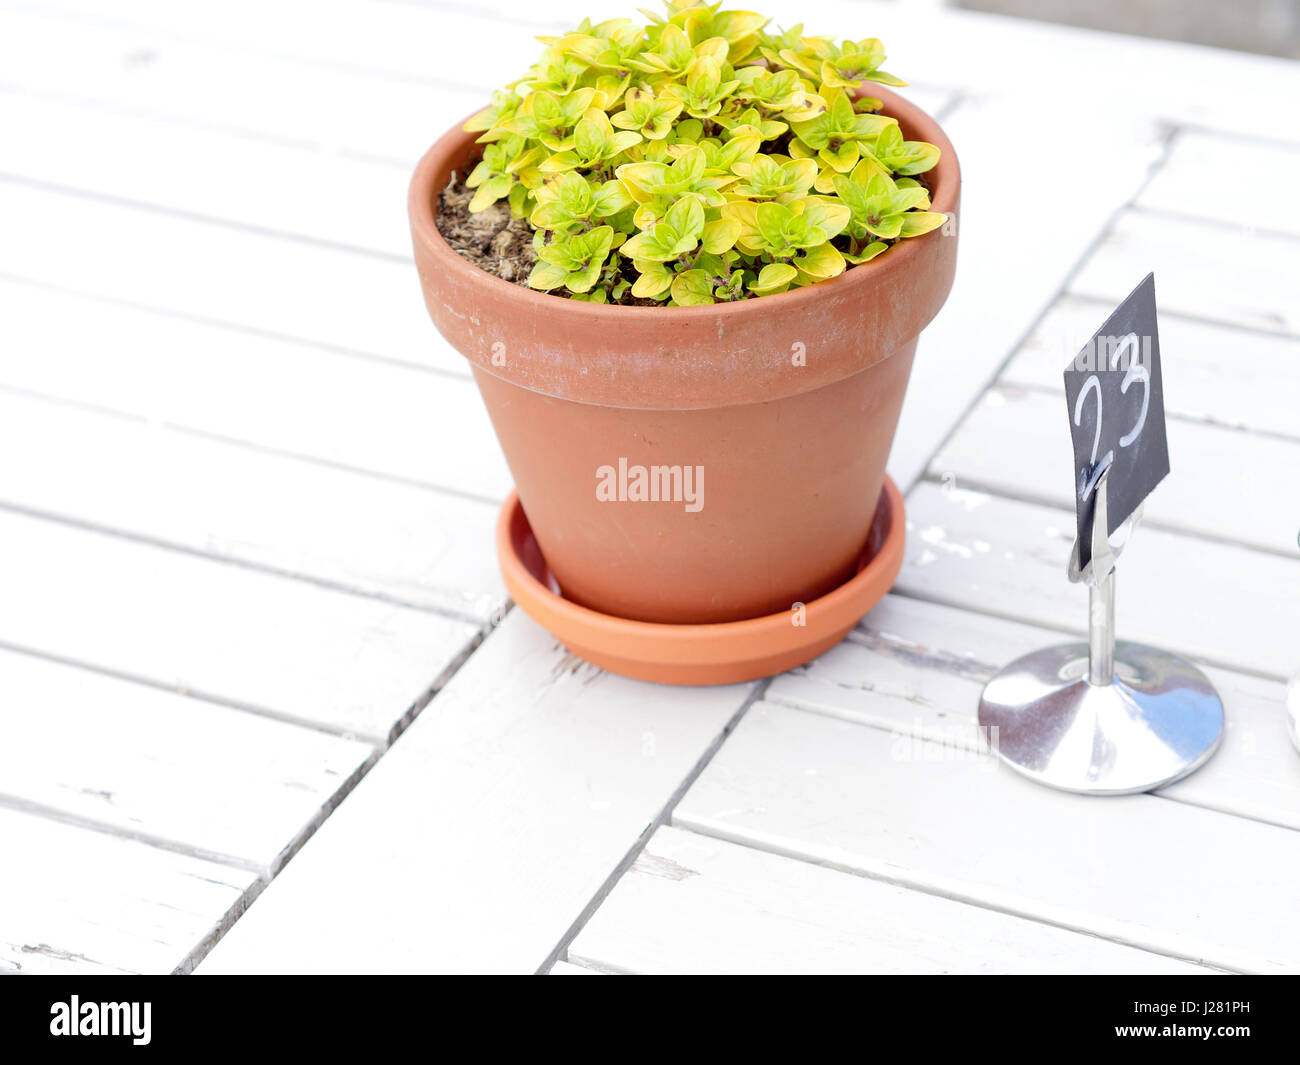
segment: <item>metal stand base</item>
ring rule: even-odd
[[[1013,769],[1042,784],[1067,791],[1092,795],[1121,795],[1145,792],[1172,783],[1199,768],[1218,749],[1224,726],[1223,704],[1206,677],[1196,667],[1176,656],[1150,646],[1122,641],[1114,645],[1114,683],[1089,682],[1089,644],[1077,643],[1049,647],[1020,658],[1003,669],[984,689],[979,708],[979,725],[998,730],[987,734],[991,748]]]

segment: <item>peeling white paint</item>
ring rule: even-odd
[[[989,494],[968,489],[963,489],[955,487],[946,491],[945,496],[949,501],[959,504],[968,512],[972,511],[988,503],[991,498]]]
[[[946,533],[942,526],[933,525],[925,528],[919,534],[920,538],[926,543],[960,557],[968,559],[973,558],[975,552],[965,545],[947,541]]]

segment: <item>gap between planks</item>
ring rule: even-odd
[[[380,352],[374,352],[326,342],[319,339],[283,332],[230,319],[223,319],[155,304],[144,303],[112,295],[84,290],[53,282],[0,270],[0,281],[35,288],[62,296],[97,302],[137,312],[246,335],[269,341],[303,346],[355,359],[392,365],[405,370],[414,370],[462,382],[472,381],[471,373],[454,371],[427,363],[417,362]],[[37,393],[44,398],[61,398]]]
[[[1130,213],[1179,222],[1200,225],[1213,224],[1213,219],[1184,210],[1152,204],[1134,202],[1129,208]],[[1300,257],[1300,238],[1293,232],[1283,229],[1251,224],[1250,233],[1285,241],[1295,242],[1297,246],[1297,257]],[[1244,323],[1241,328],[1253,329],[1271,336],[1293,336],[1296,334],[1270,330]],[[1226,323],[1216,319],[1220,324],[1237,325],[1231,322]]]
[[[1126,211],[1130,209],[1155,175],[1167,162],[1178,131],[1178,126],[1169,126],[1161,140],[1158,154],[1149,166],[1129,198],[1117,207],[1081,253],[1053,293],[1010,347],[983,385],[976,391],[920,466],[917,474],[903,489],[905,497],[910,496],[915,487],[922,482],[937,457],[945,450],[960,427],[972,414],[983,397],[1005,372],[1017,354],[1041,326],[1057,302],[1068,292],[1071,285]]]
[[[334,725],[221,696],[191,687],[179,689],[174,685],[145,675],[117,669],[6,640],[0,640],[0,649],[197,700],[212,705],[316,732],[369,744],[381,753],[387,750],[478,648],[486,637],[513,609],[513,603],[507,603],[507,607],[488,623],[478,623],[481,627],[419,697],[411,703],[384,736],[341,725]]]
[[[802,700],[794,696],[778,693],[762,700],[783,708],[877,730],[896,738],[900,737],[921,742],[935,742],[983,756],[989,756],[987,745],[982,739],[944,733],[937,739],[935,727],[916,719],[909,723],[888,723],[836,707]],[[1300,827],[1262,815],[1207,802],[1195,795],[1186,796],[1181,792],[1164,790],[1174,785],[1166,785],[1162,788],[1141,793],[1166,801],[1292,832],[1300,832]],[[1070,638],[1073,634],[1035,623],[1043,631],[1045,647],[1053,635]],[[845,639],[870,650],[872,645],[862,639],[859,630],[855,629]],[[989,616],[962,606],[935,604],[976,617]],[[674,825],[673,827],[707,834],[704,830],[692,825]],[[1212,666],[1224,673],[1236,672],[1246,677],[1251,676],[1241,671]],[[742,841],[746,845],[763,849],[760,844]],[[1089,801],[1107,801],[1104,796]],[[903,598],[912,598],[898,593],[891,593]],[[930,602],[916,598],[917,602]]]
[[[662,809],[649,823],[590,900],[536,971],[535,975],[546,975],[558,963],[567,961],[568,948],[621,879],[641,855],[659,827],[670,823],[674,810],[706,768],[751,707],[762,700],[772,680],[769,676],[759,681],[670,796]]]
[[[120,838],[179,855],[204,860],[253,873],[257,877],[174,969],[173,974],[189,974],[316,832],[345,798],[351,793],[480,646],[489,629],[484,629],[443,671],[395,725],[387,742],[376,742],[373,738],[347,733],[374,746],[369,756],[326,798],[312,818],[289,839],[270,866],[213,851],[149,833],[138,832],[0,793],[0,806],[36,819],[53,821],[109,837]],[[2,643],[5,649],[80,669],[213,703],[229,710],[248,712],[319,732],[340,735],[338,731],[310,722],[299,721],[190,692],[178,693],[165,685]],[[727,726],[728,733],[739,720],[739,714]],[[701,763],[687,784],[705,767]]]
[[[1108,934],[1076,922],[1067,913],[1058,917],[1049,912],[1019,908],[1014,901],[1002,901],[987,897],[973,884],[908,868],[893,872],[894,867],[888,863],[877,863],[873,866],[857,865],[815,853],[814,849],[801,849],[799,840],[791,838],[787,844],[743,824],[729,825],[701,820],[673,822],[673,828],[780,857],[895,886],[922,894],[1078,934],[1088,935],[1152,954],[1225,972],[1245,973],[1254,971],[1219,960],[1211,961],[1190,949],[1183,951],[1172,945],[1162,946],[1120,934]],[[823,719],[856,728],[865,727],[875,733],[890,732],[864,720],[811,710],[805,706],[782,701],[765,704],[785,713]],[[1264,822],[1254,822],[1272,829],[1283,827]],[[1157,793],[1145,793],[1144,797],[1161,798]],[[1098,799],[1091,801],[1104,802],[1114,800]],[[1236,814],[1218,814],[1235,818]]]
[[[47,522],[238,568],[281,579],[296,581],[358,598],[377,601],[482,627],[486,619],[453,608],[422,603],[381,591],[363,588],[308,573],[286,569],[247,558],[210,552],[184,544],[64,514],[49,512],[0,498],[0,511]],[[491,629],[500,619],[494,615],[486,626]]]
[[[275,238],[312,247],[355,254],[391,263],[414,266],[413,257],[359,244],[337,241],[292,230],[275,228],[235,219],[225,215],[214,215],[168,205],[150,200],[133,198],[26,176],[7,171],[0,171],[0,183],[22,186],[36,190],[113,206],[141,210],[166,217],[219,226],[223,228],[258,236]]]
[[[1228,535],[1204,529],[1197,529],[1149,516],[1144,513],[1138,525],[1190,539],[1291,561],[1296,559],[1296,550],[1242,541]],[[987,483],[969,474],[964,474],[959,478],[962,489],[1013,502],[1058,509],[1062,508],[1061,501],[1031,489],[1014,490],[1005,485]],[[918,480],[917,485],[927,484],[942,488],[945,484],[944,474],[931,471]],[[981,613],[963,604],[957,604],[959,608]],[[1277,437],[1285,443],[1295,443],[1291,438]],[[1254,435],[1251,430],[1239,430]],[[1234,669],[1238,667],[1223,666]]]
[[[1067,922],[1054,920],[1044,915],[1028,913],[974,895],[947,889],[940,885],[858,868],[829,859],[825,860],[749,835],[738,829],[733,832],[694,824],[674,823],[671,827],[678,831],[689,832],[705,839],[712,839],[841,874],[891,885],[908,891],[1039,925],[1095,938],[1154,955],[1199,966],[1212,972],[1231,973],[1238,972],[1189,953],[1158,949],[1146,944],[1111,938]],[[807,708],[779,703],[783,709],[808,713]]]
[[[1251,436],[1259,436],[1285,443],[1300,443],[1300,434],[1284,432],[1274,429],[1241,424],[1237,422],[1217,420],[1207,415],[1199,415],[1166,408],[1165,414],[1166,420],[1173,420],[1188,424],[1206,426]],[[1030,392],[1058,399],[1063,395],[1061,389],[1038,382],[1015,379],[1007,379],[1003,376],[996,381],[989,388],[1003,387]],[[941,475],[934,470],[932,465],[916,483],[941,481]],[[1278,334],[1264,333],[1269,337],[1277,339]]]

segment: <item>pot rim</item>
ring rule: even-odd
[[[477,135],[462,130],[463,121],[442,135],[420,160],[409,185],[408,204],[413,236],[439,268],[458,277],[467,284],[485,284],[516,305],[520,314],[539,312],[560,321],[599,323],[612,327],[635,320],[654,321],[685,328],[693,324],[715,326],[721,321],[735,323],[760,305],[773,313],[782,310],[793,314],[828,297],[849,297],[870,287],[889,284],[893,276],[903,271],[911,259],[924,253],[923,240],[943,235],[938,231],[901,241],[870,262],[850,267],[835,278],[778,293],[729,303],[684,307],[601,304],[569,299],[509,282],[466,260],[447,243],[436,226],[436,201],[443,188],[434,188],[435,177],[442,171],[452,172],[451,162],[476,140]],[[911,139],[924,139],[940,148],[940,160],[933,170],[932,211],[953,215],[960,193],[960,168],[953,146],[937,121],[908,99],[882,86],[872,85],[870,94],[882,100],[882,113],[900,120]]]

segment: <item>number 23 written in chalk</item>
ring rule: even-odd
[[[1097,483],[1107,471],[1108,534],[1128,518],[1169,471],[1154,276],[1150,273],[1103,324],[1063,373],[1073,443],[1076,511],[1082,565],[1088,563],[1092,515]]]

